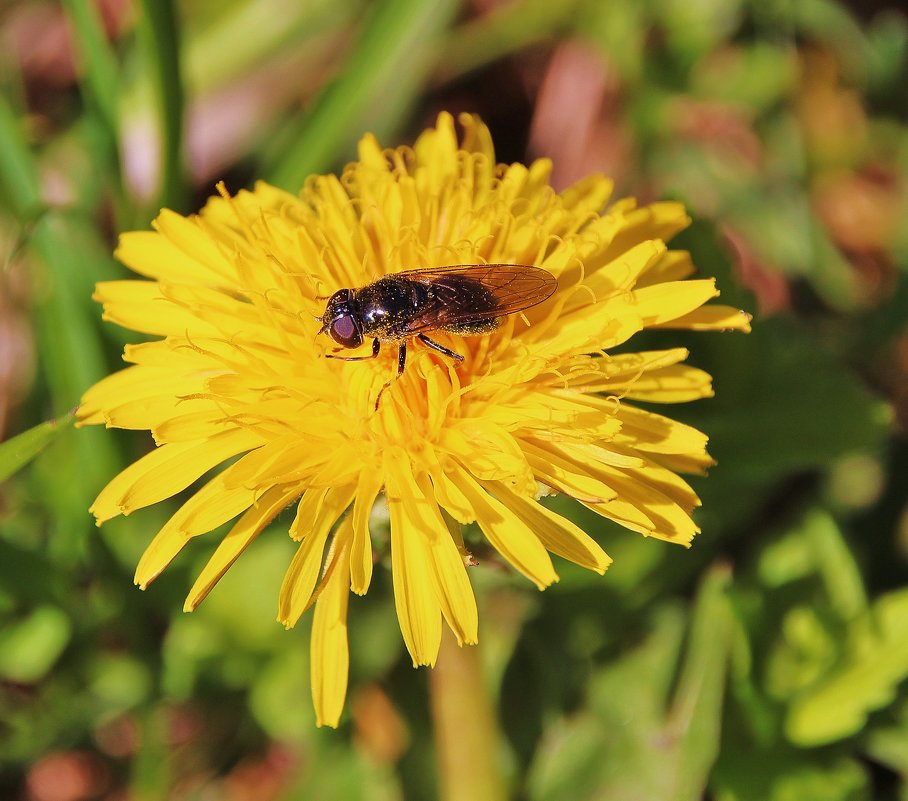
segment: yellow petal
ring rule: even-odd
[[[660,465],[674,472],[703,475],[707,469],[715,464],[715,460],[705,452],[685,454],[669,454],[661,453],[648,455]]]
[[[594,174],[580,180],[561,192],[560,196],[565,208],[571,210],[578,217],[588,214],[597,214],[605,205],[613,189],[614,182],[600,174]]]
[[[689,353],[684,347],[658,351],[645,351],[613,355],[581,356],[572,361],[563,371],[564,383],[573,388],[582,388],[584,392],[595,391],[605,391],[599,387],[629,387],[648,371],[674,365],[686,359]]]
[[[582,499],[578,499],[582,505],[600,515],[632,531],[648,536],[655,532],[656,525],[648,515],[634,504],[619,497],[604,503],[591,503]]]
[[[525,457],[516,439],[501,427],[481,419],[472,418],[462,420],[459,425],[450,427],[443,431],[438,447],[454,457],[478,478],[489,480],[506,480],[515,485],[519,491],[532,492],[536,486]]]
[[[325,460],[326,455],[310,441],[297,442],[292,440],[276,438],[259,449],[255,458],[249,459],[231,473],[231,482],[254,489],[264,488],[275,484],[292,483],[311,476]]]
[[[700,369],[676,364],[687,357],[687,349],[678,348],[670,350],[634,353],[590,359],[578,364],[574,372],[569,374],[570,385],[586,392],[607,392],[632,399],[668,403],[688,401],[712,396],[711,376]]]
[[[180,249],[178,245],[157,231],[138,231],[121,234],[115,254],[116,258],[128,267],[141,275],[164,281],[205,284],[222,283],[223,277],[220,273],[201,263]]]
[[[568,314],[556,315],[549,324],[535,326],[521,338],[532,344],[532,354],[541,363],[535,373],[543,372],[548,358],[559,358],[566,354],[590,353],[611,348],[623,343],[644,328],[644,321],[635,306],[629,304],[624,293],[619,301],[607,300],[595,305],[585,306]],[[509,374],[492,378],[515,383]]]
[[[374,135],[372,133],[368,133],[359,140],[357,147],[357,154],[361,165],[365,168],[386,171],[388,167],[388,164],[382,149]]]
[[[143,590],[169,564],[190,539],[210,531],[235,517],[250,507],[255,499],[254,493],[244,487],[227,489],[226,480],[232,468],[227,468],[198,491],[171,517],[158,533],[143,554],[136,569],[135,581]]]
[[[563,452],[556,444],[526,440],[522,442],[522,446],[536,477],[545,484],[577,499],[592,503],[604,503],[617,497],[615,489],[606,484],[593,473],[583,461],[577,462],[568,459]]]
[[[181,335],[187,332],[210,335],[217,333],[217,329],[185,308],[174,303],[163,294],[161,284],[149,281],[119,280],[98,283],[92,298],[103,304],[103,319],[142,333],[165,336],[175,334]]]
[[[678,250],[668,250],[656,261],[648,265],[644,272],[638,278],[636,286],[640,288],[662,282],[677,281],[687,278],[696,272],[689,252]]]
[[[673,470],[666,467],[653,460],[643,460],[643,464],[624,471],[629,479],[648,484],[672,500],[682,508],[685,513],[690,514],[696,507],[700,506],[700,499],[688,483]]]
[[[584,308],[588,314],[593,313],[590,306],[615,294],[633,289],[639,276],[645,272],[649,266],[660,261],[666,251],[666,245],[660,240],[651,240],[640,243],[603,266],[585,278],[582,284],[583,289],[574,290],[565,308],[565,314],[581,312],[573,310]]]
[[[690,224],[691,220],[682,203],[670,201],[660,201],[638,208],[621,210],[620,228],[614,235],[600,257],[607,261],[643,241],[655,239],[667,241]],[[611,208],[604,218],[608,219]]]
[[[213,408],[209,408],[187,413],[178,413],[157,425],[152,427],[152,432],[155,442],[161,445],[165,443],[177,443],[205,439],[218,436],[237,429],[237,421],[226,414],[223,409]],[[261,444],[264,438],[257,436],[257,444]],[[179,409],[179,404],[170,408],[175,412]]]
[[[107,408],[105,412],[106,427],[139,430],[149,429],[155,431],[168,419],[201,409],[210,408],[210,404],[198,396],[172,392],[173,388],[181,385],[174,382],[166,388],[158,386],[157,391],[161,394],[149,394],[148,396],[127,401]],[[193,379],[189,378],[181,386],[188,388],[191,386]],[[149,387],[149,392],[155,392],[155,387]],[[155,440],[161,442],[166,440]]]
[[[184,611],[193,611],[205,598],[224,574],[246,548],[276,516],[301,493],[302,487],[297,485],[271,487],[247,510],[221,542],[197,578],[184,603]]]
[[[460,147],[464,151],[473,154],[478,154],[484,157],[490,179],[495,165],[495,156],[492,138],[488,128],[478,115],[462,113],[458,115],[458,121],[464,130]]]
[[[444,454],[439,457],[434,448],[430,446],[424,451],[424,466],[431,479],[434,495],[437,502],[447,513],[460,523],[465,525],[475,521],[475,513],[470,503],[460,490],[451,480],[448,474],[454,467],[453,459]]]
[[[716,304],[712,304],[698,308],[672,320],[653,327],[668,328],[681,328],[700,331],[712,330],[727,331],[737,330],[746,333],[751,330],[751,315],[744,311],[733,307]]]
[[[646,327],[674,320],[702,305],[718,294],[714,279],[692,281],[690,280],[660,284],[636,290],[625,296],[618,296],[600,305],[600,313],[617,315],[628,314],[641,318]]]
[[[167,410],[174,410],[182,403],[178,398],[202,392],[205,387],[204,376],[174,374],[173,369],[133,366],[109,375],[87,390],[83,395],[77,414],[81,424],[105,423],[109,426],[142,429],[151,428],[163,419],[161,415],[167,415]],[[191,401],[186,401],[180,411],[189,411],[192,407]],[[142,410],[142,403],[149,411],[147,418]],[[132,408],[132,404],[139,404],[139,409]]]
[[[441,609],[433,582],[426,569],[425,549],[422,539],[427,533],[414,527],[410,516],[413,500],[404,497],[409,489],[403,476],[410,467],[402,450],[392,449],[386,455],[385,465],[386,479],[386,493],[390,515],[392,572],[395,606],[402,634],[414,665],[434,665],[440,644],[441,630]]]
[[[414,493],[405,495],[411,500],[408,510],[414,531],[424,530],[426,534],[424,541],[427,562],[442,613],[460,645],[478,642],[478,614],[475,599],[458,543],[453,540],[435,502],[427,477],[423,475],[408,488]],[[403,478],[405,482],[410,478],[405,472]]]
[[[456,173],[458,168],[457,159],[458,146],[453,118],[448,112],[440,112],[437,118],[435,128],[426,129],[417,139],[413,147],[417,162],[425,167],[425,178],[428,182],[424,191],[437,194],[443,182],[447,177]]]
[[[533,531],[548,550],[568,560],[601,574],[605,572],[612,560],[594,540],[574,523],[537,502],[513,493],[503,482],[483,482],[483,486],[489,489]]]
[[[289,628],[295,625],[309,604],[322,566],[326,540],[331,529],[352,501],[355,491],[355,485],[335,489],[321,490],[310,489],[304,495],[298,506],[297,515],[291,527],[291,535],[302,541],[285,575],[280,592],[278,620]]]
[[[236,283],[236,272],[234,266],[226,254],[227,248],[222,249],[205,229],[205,224],[200,216],[194,215],[188,218],[164,208],[153,223],[153,227],[165,237],[167,241],[178,249],[184,269],[178,283]],[[164,276],[155,275],[158,279]]]
[[[648,535],[657,533],[658,526],[647,507],[634,497],[629,498],[624,490],[628,485],[624,468],[639,469],[643,464],[643,459],[630,457],[599,447],[591,447],[591,443],[566,442],[525,443],[524,446],[540,480],[556,488],[562,489],[559,482],[565,485],[563,490],[592,510],[632,530]],[[595,489],[602,499],[579,492],[584,488]]]
[[[173,308],[187,309],[195,319],[204,321],[221,338],[199,344],[199,338],[207,333],[197,325],[189,326],[188,330],[193,336],[190,344],[201,345],[228,353],[233,352],[234,359],[242,358],[243,352],[238,346],[276,349],[280,353],[296,334],[304,334],[294,323],[293,318],[283,317],[278,326],[273,311],[260,294],[250,289],[245,292],[252,302],[238,296],[235,292],[206,286],[171,284],[159,284],[162,294]],[[274,292],[272,287],[270,303],[274,302]],[[186,329],[177,329],[176,333],[183,334]],[[299,298],[294,298],[293,303],[299,303]]]
[[[637,408],[627,403],[622,403],[616,415],[622,424],[621,432],[615,438],[616,442],[629,445],[638,450],[656,454],[664,453],[701,454],[706,452],[707,436],[696,429],[667,417]]]
[[[340,525],[335,538],[336,560],[332,570],[315,604],[310,643],[310,658],[311,690],[318,726],[337,727],[343,709],[347,687],[349,667],[349,655],[347,629],[347,616],[350,577],[349,566],[352,531],[349,515]]]
[[[351,590],[358,595],[364,595],[367,591],[372,577],[373,561],[369,523],[371,512],[377,496],[383,485],[383,476],[376,472],[363,470],[359,476],[352,514],[353,536],[350,557],[350,568]]]
[[[608,475],[608,482],[619,492],[619,497],[645,514],[652,522],[652,529],[645,533],[658,538],[688,546],[699,529],[690,518],[689,513],[667,495],[645,481],[640,480],[640,476],[629,475],[607,467],[601,468]]]
[[[452,479],[471,503],[475,511],[478,524],[489,541],[516,569],[535,583],[540,590],[559,580],[547,552],[534,532],[511,510],[480,487],[476,480],[462,469],[451,475]]]
[[[119,474],[101,491],[90,510],[99,524],[120,514],[127,514],[172,496],[186,488],[209,470],[229,458],[261,444],[261,440],[252,432],[240,428],[202,440],[160,446],[129,466]]]
[[[714,396],[711,376],[703,370],[684,365],[678,365],[650,371],[631,385],[626,391],[626,398],[653,403],[681,403]]]

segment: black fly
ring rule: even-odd
[[[501,324],[505,316],[523,311],[548,299],[558,286],[555,277],[539,267],[511,264],[473,264],[414,270],[391,274],[361,288],[337,290],[328,300],[319,333],[326,333],[342,348],[356,348],[372,337],[372,352],[370,356],[346,357],[329,354],[328,358],[356,361],[378,357],[382,341],[398,343],[398,368],[396,378],[403,374],[406,362],[407,340],[414,337],[430,348],[460,362],[464,357],[431,339],[427,334],[436,330],[462,335],[477,335],[491,332]],[[376,400],[375,409],[382,395],[394,379],[384,385]]]

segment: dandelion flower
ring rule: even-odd
[[[348,674],[347,612],[349,593],[366,594],[376,558],[369,527],[371,509],[383,492],[390,514],[390,560],[397,617],[414,666],[435,663],[444,621],[461,644],[477,642],[477,613],[459,524],[475,523],[502,558],[541,589],[558,580],[550,553],[602,573],[612,561],[597,542],[572,522],[537,502],[541,492],[556,491],[633,531],[687,546],[698,530],[690,516],[699,499],[678,473],[701,471],[711,463],[703,433],[633,403],[675,403],[710,396],[710,376],[684,364],[686,349],[608,353],[645,328],[748,329],[747,316],[734,308],[705,304],[718,294],[712,279],[693,279],[688,253],[668,250],[664,242],[690,222],[681,204],[666,202],[639,207],[630,198],[607,204],[612,185],[597,175],[558,193],[549,186],[550,163],[496,165],[489,131],[477,118],[463,115],[460,141],[451,115],[443,114],[412,146],[384,151],[370,134],[359,142],[358,159],[338,176],[313,176],[298,197],[262,183],[231,198],[224,189],[190,218],[164,209],[150,231],[123,234],[117,258],[145,279],[102,282],[96,292],[106,319],[159,339],[125,347],[126,367],[87,390],[79,408],[80,423],[151,431],[157,447],[112,479],[90,508],[99,524],[178,494],[226,461],[163,526],[140,559],[135,582],[144,589],[191,540],[235,519],[190,591],[184,608],[193,610],[258,534],[287,506],[296,506],[289,534],[299,545],[279,592],[279,620],[290,627],[314,604],[311,640],[313,697],[318,723],[336,726],[343,707]],[[462,363],[416,345],[404,374],[389,386],[376,411],[375,398],[396,369],[396,348],[386,348],[376,359],[352,363],[324,358],[334,344],[318,331],[327,295],[405,270],[481,262],[540,266],[557,279],[558,289],[546,302],[507,318],[496,331],[478,336],[432,335],[439,343],[464,356]]]

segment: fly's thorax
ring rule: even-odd
[[[365,336],[395,338],[395,332],[407,329],[405,325],[419,315],[432,300],[431,287],[423,283],[409,279],[388,276],[356,291],[355,301]]]

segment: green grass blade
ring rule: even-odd
[[[179,28],[174,4],[169,0],[142,0],[139,33],[153,73],[159,108],[162,142],[161,166],[162,176],[159,205],[178,210],[184,206],[186,195],[183,156],[184,93],[181,72],[180,41]]]
[[[439,39],[450,23],[458,7],[456,0],[438,0],[430,4],[419,0],[387,0],[376,5],[359,41],[338,78],[323,90],[310,109],[294,145],[270,173],[270,181],[291,191],[297,191],[307,176],[334,166],[352,147],[357,138],[366,130],[371,130],[381,137],[393,131],[399,121],[409,110],[417,93],[427,83],[439,53]]]
[[[733,631],[727,591],[732,579],[729,567],[720,565],[707,574],[699,590],[693,611],[686,655],[672,703],[668,728],[677,744],[675,781],[671,798],[677,801],[696,801],[702,797],[713,765],[719,754],[721,727],[727,668]]]
[[[62,417],[77,403],[81,393],[107,372],[106,361],[94,321],[98,313],[85,286],[94,269],[93,256],[79,233],[84,221],[44,209],[34,159],[20,132],[12,109],[0,95],[0,185],[10,201],[10,207],[24,230],[23,239],[30,256],[37,257],[35,269],[44,269],[49,289],[33,309],[42,373],[49,386],[54,412]],[[114,444],[98,432],[82,432],[76,440],[79,451],[62,470],[73,470],[73,480],[66,483],[72,492],[86,497],[100,486],[104,476],[112,474],[120,463]],[[57,439],[52,436],[42,447]]]
[[[29,148],[23,137],[18,120],[6,97],[0,92],[0,186],[10,208],[23,225],[38,216],[43,208],[37,175],[33,165]]]
[[[118,117],[119,71],[118,62],[108,41],[96,3],[85,0],[64,0],[63,4],[71,24],[83,73],[82,84],[89,103],[94,106],[114,142],[118,141]]]
[[[4,481],[24,467],[43,450],[58,434],[73,422],[73,412],[59,418],[42,423],[12,438],[0,443],[0,482]]]
[[[493,13],[478,16],[454,30],[445,42],[445,59],[439,64],[435,79],[442,81],[452,81],[532,44],[552,38],[562,31],[575,25],[581,13],[581,3],[576,0],[566,0],[556,3],[545,0],[526,0],[520,3],[501,4]]]

